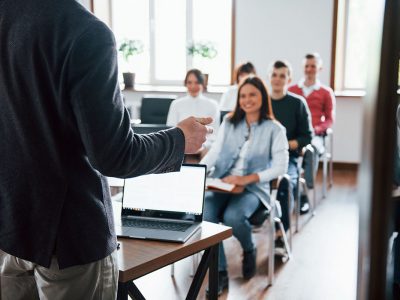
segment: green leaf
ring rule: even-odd
[[[196,42],[192,41],[187,44],[187,54],[191,56],[200,56],[204,58],[213,59],[218,53],[213,42],[208,41],[204,42]]]
[[[122,54],[123,57],[126,62],[129,62],[129,59],[135,55],[137,55],[143,52],[143,50],[144,46],[142,41],[140,40],[136,40],[124,39],[120,44],[118,50],[123,53]]]

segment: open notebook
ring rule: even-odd
[[[217,178],[207,178],[206,181],[206,187],[212,189],[216,189],[228,192],[230,192],[236,187],[234,186],[236,185],[223,182],[221,179]]]

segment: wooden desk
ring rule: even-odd
[[[186,299],[196,299],[207,270],[210,269],[209,276],[209,286],[210,290],[209,299],[217,299],[218,275],[218,244],[232,235],[232,228],[204,221],[201,226],[201,229],[194,234],[186,243],[182,244],[166,242],[149,241],[134,239],[129,239],[119,238],[120,248],[118,252],[119,277],[118,296],[118,300],[122,299],[127,300],[129,293],[135,299],[145,299],[138,289],[132,281],[138,278],[203,250],[205,251],[197,271],[194,277]]]

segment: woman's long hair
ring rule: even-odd
[[[230,114],[228,118],[230,122],[234,124],[235,126],[241,121],[245,118],[245,114],[244,110],[240,106],[240,93],[243,86],[247,84],[251,84],[260,91],[262,99],[262,104],[260,110],[259,120],[259,124],[264,120],[275,120],[272,109],[271,99],[268,92],[267,88],[262,80],[258,76],[250,75],[242,80],[239,86],[237,99],[236,104],[234,111]]]

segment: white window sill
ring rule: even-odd
[[[366,94],[367,93],[363,90],[341,90],[337,91],[334,91],[335,96],[338,97],[343,97],[360,98],[365,96]]]
[[[167,86],[151,85],[135,84],[135,88],[134,89],[130,88],[123,88],[123,91],[132,92],[166,92],[185,93],[186,91],[186,87],[182,86]],[[226,86],[210,86],[206,89],[208,90],[203,93],[222,93],[226,91],[228,87]]]

